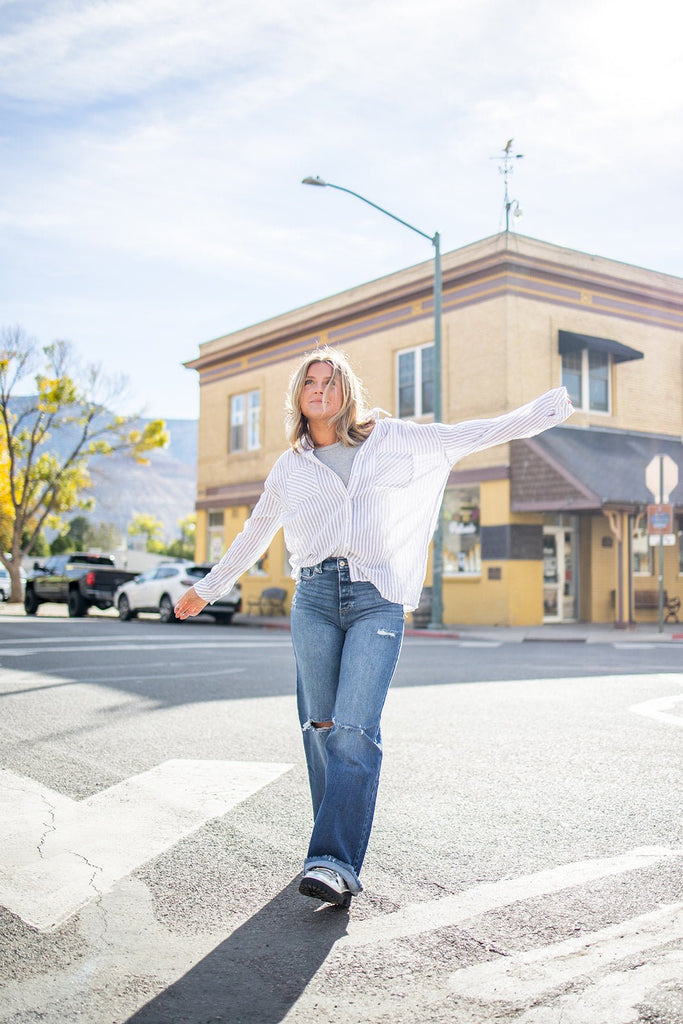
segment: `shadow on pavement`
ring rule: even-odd
[[[298,895],[298,879],[289,885],[185,975],[129,1018],[125,1024],[253,1024],[278,1024],[293,1006],[325,960],[337,940],[346,933],[349,911],[322,905]]]

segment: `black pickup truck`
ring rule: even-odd
[[[69,617],[82,617],[92,605],[102,610],[113,606],[114,592],[119,585],[135,577],[136,573],[118,569],[110,557],[79,553],[53,555],[42,565],[35,562],[33,574],[26,580],[24,607],[27,615],[35,615],[40,604],[48,602],[67,603]]]

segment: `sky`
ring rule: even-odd
[[[128,376],[128,392],[115,411],[174,419],[198,416],[198,376],[182,364],[198,355],[201,343],[432,258],[431,243],[343,192],[301,185],[302,177],[316,175],[357,192],[430,235],[439,230],[444,253],[504,229],[503,147],[514,138],[510,194],[524,213],[513,229],[530,237],[682,277],[681,215],[683,150],[683,53],[677,0],[561,0],[259,0],[0,0],[0,327],[19,325],[43,345],[62,337],[107,374]]]

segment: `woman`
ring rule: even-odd
[[[565,420],[573,410],[565,388],[551,390],[533,402],[498,418],[450,425],[381,418],[365,410],[360,384],[345,357],[328,347],[307,355],[290,381],[287,409],[290,447],[276,462],[265,482],[264,491],[243,530],[211,572],[180,599],[174,611],[184,620],[230,589],[239,576],[260,557],[282,525],[297,585],[291,609],[291,631],[297,669],[297,698],[315,820],[299,892],[344,907],[362,888],[359,877],[371,829],[382,757],[380,720],[385,698],[400,652],[405,611],[412,611],[419,602],[430,543],[451,466],[466,455],[515,438],[530,437]]]

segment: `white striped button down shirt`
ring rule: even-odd
[[[378,419],[370,436],[358,449],[347,485],[315,456],[312,449],[287,450],[277,461],[266,480],[263,493],[243,529],[218,564],[194,588],[199,596],[211,602],[230,590],[240,575],[257,561],[282,525],[295,580],[303,566],[312,566],[331,556],[346,557],[352,581],[371,581],[383,597],[412,611],[419,602],[431,539],[451,467],[464,456],[518,438],[531,437],[565,420],[574,411],[565,388],[556,388],[520,408],[496,418],[467,421],[454,425],[437,423],[423,424],[389,418]]]

